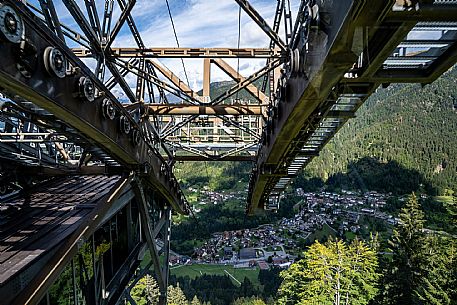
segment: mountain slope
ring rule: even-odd
[[[425,188],[427,192],[443,194],[451,190],[457,190],[457,69],[453,68],[435,82],[422,88],[420,85],[393,85],[386,89],[380,89],[367,100],[357,113],[357,117],[349,122],[324,149],[319,156],[306,169],[307,174],[321,179],[339,187],[367,187],[400,193]],[[391,185],[378,185],[384,180]],[[401,185],[406,183],[411,185]]]

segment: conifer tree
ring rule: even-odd
[[[138,305],[153,305],[158,304],[160,293],[157,283],[153,277],[149,275],[147,275],[140,279],[137,283],[132,289],[130,293],[132,297]]]
[[[444,256],[443,239],[437,236],[431,235],[427,236],[426,243],[424,246],[427,259],[427,264],[424,265],[424,274],[420,280],[420,284],[415,291],[420,301],[426,304],[437,305],[450,305],[450,299],[445,289],[446,283],[449,279],[447,273],[449,258]]]
[[[368,242],[368,245],[370,249],[376,253],[379,252],[381,246],[379,234],[378,232],[372,233],[374,232],[370,232],[370,238]]]
[[[391,266],[386,276],[386,294],[384,302],[388,304],[421,304],[420,298],[418,297],[417,292],[421,284],[421,279],[426,275],[427,258],[424,250],[427,242],[425,234],[423,230],[425,221],[424,216],[414,192],[409,198],[406,205],[401,211],[399,225],[394,229],[392,237],[389,242],[393,255]]]
[[[448,281],[446,285],[449,297],[452,305],[457,305],[457,242],[454,238],[449,247],[446,247],[446,256],[449,260],[447,271],[447,275]]]
[[[188,305],[188,302],[185,295],[184,294],[178,283],[176,287],[170,286],[168,287],[167,292],[167,296],[168,304],[171,305]]]
[[[148,274],[148,275],[145,276],[145,290],[146,298],[149,304],[153,305],[158,304],[159,300],[160,292],[158,285],[156,281],[152,276]]]
[[[438,304],[442,305],[457,304],[457,249],[457,241],[452,237],[448,237],[436,235],[431,235],[427,237],[428,243],[426,248],[428,261],[426,268],[427,273],[422,279],[422,285],[417,289],[417,293],[421,301],[422,301],[426,304]]]
[[[190,304],[193,305],[201,305],[201,303],[197,296],[198,295],[195,295],[192,300]]]
[[[244,298],[246,297],[242,297],[237,299],[231,304],[234,305],[266,305],[266,303],[261,299],[257,297],[252,297]]]
[[[446,205],[446,207],[451,217],[452,225],[455,227],[457,227],[457,192],[454,192],[452,198],[451,202]]]

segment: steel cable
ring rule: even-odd
[[[172,26],[178,49],[180,46],[176,30],[171,12],[171,11],[168,0],[166,0],[167,7],[169,15],[169,16]],[[187,84],[190,88],[188,76],[183,59],[181,57],[181,60],[183,68],[187,83]]]

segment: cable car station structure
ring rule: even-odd
[[[274,20],[271,26],[247,0],[234,0],[271,40],[266,48],[161,48],[145,45],[132,15],[135,0],[104,0],[101,12],[96,0],[62,0],[65,10],[79,26],[78,31],[60,22],[53,0],[38,0],[33,3],[16,0],[0,0],[0,299],[2,304],[50,304],[49,291],[64,275],[68,280],[68,304],[117,304],[123,300],[135,303],[130,294],[131,287],[151,269],[160,289],[160,304],[166,304],[169,267],[171,214],[189,214],[191,209],[173,172],[176,161],[243,161],[252,163],[246,212],[253,215],[258,209],[277,209],[281,192],[314,157],[378,87],[394,83],[431,83],[457,62],[457,0],[301,0],[297,16],[292,16],[289,0],[277,0]],[[203,62],[203,91],[198,93],[160,62],[165,58],[200,58]],[[218,96],[211,96],[211,69],[218,67],[234,81],[232,87]],[[227,62],[239,58],[264,59],[265,66],[250,76],[243,76]],[[117,47],[116,38],[123,28],[129,30],[136,47]],[[146,251],[151,254],[151,264],[142,269],[137,269]],[[253,97],[248,102],[234,98],[242,89]]]

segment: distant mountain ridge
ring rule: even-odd
[[[235,85],[235,81],[221,81],[219,82],[212,82],[210,85],[210,96],[212,100],[216,98],[220,95],[224,93],[228,90]],[[239,99],[243,101],[254,101],[256,100],[247,90],[243,89],[237,93],[228,98],[228,101],[231,102],[231,100]],[[170,103],[177,103],[182,102],[180,98],[170,93],[165,95]],[[260,88],[262,78],[254,83]],[[197,90],[197,94],[202,95],[203,91],[202,89],[198,91]]]

